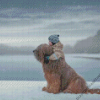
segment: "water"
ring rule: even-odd
[[[21,56],[23,55],[17,56],[17,55],[15,56],[0,56],[0,80],[20,80],[37,81],[43,81],[45,80],[42,68],[42,65],[35,59],[33,55],[30,55],[26,56],[28,55]],[[70,55],[66,54],[65,57],[66,57],[66,61],[71,67],[75,69],[75,71],[79,74],[87,81],[93,81],[93,79],[94,79],[99,75],[100,71],[100,61],[98,60],[93,59],[79,58],[75,58],[76,55]],[[97,80],[95,81],[100,81],[100,78]],[[84,55],[77,55],[79,56],[83,56]],[[89,56],[90,55],[86,55],[84,56]],[[96,55],[91,55],[94,56],[96,57]]]
[[[66,61],[71,67],[75,69],[76,72],[80,75],[87,81],[93,81],[96,77],[97,79],[98,75],[100,76],[100,60],[93,59],[81,58],[75,58],[76,56],[83,57],[95,57],[99,58],[100,56],[100,54],[96,55],[98,54],[80,54],[78,55],[74,54],[72,55],[66,55]],[[100,81],[100,78],[99,76],[99,79],[95,81]]]
[[[40,63],[36,61],[37,60],[33,57],[35,56],[0,56],[0,79],[3,80],[44,80],[42,68]]]

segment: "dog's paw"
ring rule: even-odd
[[[64,90],[63,93],[73,93],[69,90]]]
[[[42,91],[46,91],[46,87],[44,87],[43,86]]]

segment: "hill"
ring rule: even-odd
[[[67,53],[100,53],[100,30],[99,30],[96,35],[92,37],[88,37],[88,38],[77,42],[74,47],[69,46],[65,46],[64,48],[64,52]]]
[[[2,44],[0,44],[0,55],[28,55],[32,54],[32,52],[34,48],[35,47],[25,47],[27,46],[19,47],[13,47]]]

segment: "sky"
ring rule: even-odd
[[[61,42],[65,45],[69,45],[73,46],[75,45],[77,41],[88,38],[90,36],[94,36],[100,28],[100,1],[98,0],[58,0],[60,1],[54,0],[9,0],[0,0],[0,44],[5,44],[11,46],[37,46],[42,43],[48,43],[48,37],[51,35],[55,34],[59,34],[60,36],[59,38]]]

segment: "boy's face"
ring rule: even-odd
[[[52,46],[52,42],[49,41],[49,45]]]

